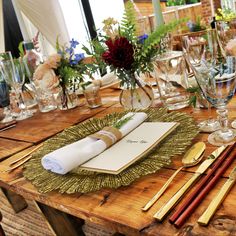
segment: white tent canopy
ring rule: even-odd
[[[40,47],[45,57],[55,51],[56,38],[59,36],[59,41],[61,45],[68,44],[71,38],[74,38],[83,44],[89,39],[85,17],[80,0],[12,0],[12,1],[24,40],[28,40],[34,38],[38,31],[40,32],[39,43],[40,41]],[[123,0],[116,0],[115,2],[108,0],[101,0],[97,1],[93,0],[89,0],[94,17],[96,28],[100,28],[103,20],[108,17],[113,17],[118,20],[122,18],[124,7]],[[0,0],[0,47],[1,51],[4,51],[4,35],[2,3],[3,0]],[[104,11],[104,6],[106,6],[106,11]]]
[[[28,40],[33,38],[36,34],[38,30],[53,47],[56,42],[58,35],[62,44],[69,42],[69,36],[61,7],[58,1],[52,0],[12,0],[13,5],[15,10],[24,40]],[[45,44],[41,38],[42,45],[41,45],[44,50],[46,55],[50,53],[51,49]]]

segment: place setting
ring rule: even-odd
[[[236,14],[232,14],[233,4],[213,1],[158,1],[105,1],[101,4],[90,1],[75,2],[48,0],[47,7],[37,0],[32,4],[16,0],[11,2],[17,20],[12,26],[14,33],[21,32],[19,40],[5,34],[0,43],[0,177],[1,186],[0,197],[8,199],[10,204],[21,205],[20,197],[30,200],[27,217],[32,222],[39,212],[46,222],[37,226],[49,225],[55,236],[67,232],[72,235],[86,234],[84,229],[90,222],[95,224],[94,236],[117,235],[205,235],[234,234],[236,166],[235,158],[236,152],[235,98],[236,84]],[[7,222],[8,212],[2,206],[0,216],[0,236]],[[24,233],[26,227],[24,221],[22,228],[9,230],[10,234]],[[107,8],[105,19],[99,17],[100,5]],[[98,229],[98,225],[115,232],[103,235]],[[49,8],[50,14],[44,23],[42,17]],[[4,11],[4,30],[8,27],[6,15]],[[8,37],[14,39],[17,49]],[[229,9],[217,10],[218,6]],[[7,2],[3,1],[3,12]],[[35,235],[43,234],[35,230]],[[183,6],[174,6],[180,2]],[[27,13],[28,7],[33,12]]]
[[[107,126],[109,127],[117,122],[120,123],[119,119],[127,116],[128,112],[120,113],[115,113],[102,118],[89,120],[65,130],[61,133],[43,143],[43,145],[32,157],[25,165],[24,176],[29,179],[38,187],[40,191],[51,191],[59,188],[59,192],[65,192],[69,193],[78,192],[88,192],[97,190],[103,187],[116,188],[123,185],[131,184],[136,178],[153,172],[170,163],[170,158],[177,154],[181,154],[190,143],[191,139],[195,137],[198,131],[191,117],[180,113],[174,113],[168,114],[166,109],[152,109],[150,108],[145,111],[134,113],[134,117],[144,116],[142,123],[138,128],[134,129],[135,126],[129,125],[136,121],[132,119],[124,124],[124,133],[130,132],[125,127],[133,126],[133,131],[103,153],[106,148],[107,137],[100,140],[96,140],[105,134],[110,135]],[[144,135],[142,129],[153,129],[155,124],[158,131],[154,136]],[[179,144],[174,148],[170,148],[171,144],[171,140],[178,140]],[[129,149],[130,156],[124,159],[122,153],[123,152],[127,153]],[[95,178],[104,179],[94,186]],[[60,188],[60,181],[68,181],[68,183]],[[107,165],[104,165],[103,158],[105,158]],[[159,146],[158,144],[165,136],[165,138]],[[72,154],[68,160],[68,152]],[[31,165],[34,166],[34,171],[32,171]],[[70,186],[71,177],[73,180]],[[141,128],[144,124],[146,128]],[[82,144],[83,149],[79,148]],[[141,124],[137,122],[136,126]],[[117,157],[112,158],[115,154]],[[77,158],[81,155],[81,159]],[[166,135],[171,132],[171,135]],[[142,141],[142,136],[145,137]],[[81,164],[81,167],[76,167]],[[50,190],[47,186],[50,185]],[[90,161],[86,162],[89,158]]]

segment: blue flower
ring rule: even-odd
[[[148,37],[148,36],[149,35],[145,34],[140,36],[139,35],[138,40],[139,38],[138,43],[143,44],[144,42]]]
[[[71,42],[70,40],[71,48],[76,48],[77,44],[78,46],[79,44],[80,43],[72,38]]]
[[[79,62],[80,61],[83,59],[84,59],[85,55],[84,57],[84,53],[79,53],[81,54],[75,54],[73,60],[71,57],[69,61],[70,65],[77,65]]]
[[[70,48],[66,48],[65,51],[69,54],[71,55],[73,52],[73,48],[71,46]]]
[[[79,53],[81,54],[75,54],[75,60],[79,61],[83,59],[84,59],[85,55],[84,57],[84,53]]]

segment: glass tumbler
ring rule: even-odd
[[[166,57],[163,54],[161,58],[157,58],[154,62],[154,71],[157,82],[157,85],[160,93],[161,99],[166,107],[170,110],[175,110],[183,108],[189,106],[189,93],[185,90],[188,88],[188,84],[186,68],[185,60],[182,52],[170,51]],[[172,83],[176,85],[177,86],[173,86]]]
[[[88,106],[91,108],[96,108],[101,106],[102,105],[101,98],[99,90],[100,90],[100,87],[95,85],[92,85],[88,86],[88,87],[84,89],[83,93],[87,102]]]

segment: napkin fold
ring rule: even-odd
[[[104,151],[107,147],[106,143],[103,140],[94,138],[90,136],[85,138],[54,151],[45,155],[41,160],[42,166],[46,169],[58,174],[65,174],[67,173],[76,167],[82,164]],[[127,117],[131,117],[131,119],[124,123],[119,129],[123,137],[133,130],[147,119],[147,114],[143,112],[139,112],[135,113],[133,112],[129,112],[119,120],[125,120]]]

